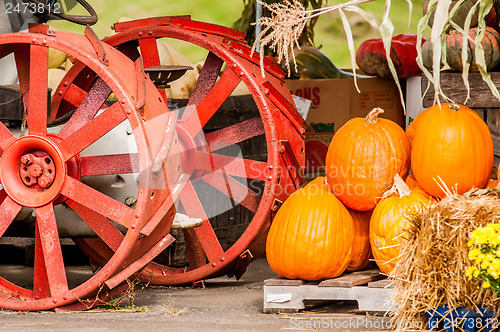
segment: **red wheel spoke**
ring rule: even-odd
[[[122,225],[128,228],[130,224],[130,220],[134,214],[134,209],[131,208],[96,190],[68,176],[67,176],[60,193],[69,198],[93,211]]]
[[[18,77],[20,87],[23,98],[23,102],[25,110],[29,104],[29,95],[30,73],[30,54],[31,52],[30,45],[26,44],[18,45],[15,50],[14,53]]]
[[[239,83],[241,81],[237,74],[232,69],[227,69],[214,86],[196,108],[196,112],[191,112],[193,113],[182,117],[182,122],[184,123],[184,127],[192,137],[195,137],[201,129],[212,117],[216,113],[219,108],[229,96]],[[186,109],[187,113],[189,113],[189,105]]]
[[[81,128],[93,118],[109,96],[111,92],[110,88],[107,85],[100,77],[97,80],[69,120],[62,130],[59,135],[62,138],[66,138],[77,130]]]
[[[41,260],[35,262],[35,266],[40,263],[44,263],[47,273],[47,279],[51,295],[56,296],[68,291],[68,286],[61,246],[54,212],[52,204],[49,204],[35,209],[36,213],[36,218],[37,228],[39,232],[40,243],[43,256]]]
[[[157,43],[156,38],[143,38],[139,39],[140,52],[143,60],[143,64],[144,68],[147,68],[161,65],[159,56]],[[166,93],[164,89],[158,89],[159,92],[164,100],[167,101]]]
[[[202,181],[203,180],[216,189],[235,201],[236,203],[240,204],[249,210],[255,213],[259,205],[261,196],[259,195],[249,188],[236,180],[224,174],[218,173],[210,173],[202,177]]]
[[[144,68],[147,68],[160,65],[160,61],[157,44],[156,38],[152,37],[150,38],[143,38],[139,39],[139,44],[141,56],[143,57],[143,62]]]
[[[139,172],[139,158],[137,153],[132,153],[130,154],[116,154],[110,155],[88,156],[81,157],[82,172],[81,176],[111,175],[116,174],[123,174]]]
[[[0,122],[0,148],[3,152],[9,145],[9,144],[13,142],[16,138],[13,134],[4,124]]]
[[[199,199],[191,182],[187,183],[182,192],[180,198],[182,204],[189,217],[200,218],[203,220],[202,225],[191,229],[189,233],[193,233],[200,242],[207,257],[211,261],[223,254],[223,250],[211,225],[208,219]],[[198,247],[195,240],[189,244],[186,242],[186,246],[190,245],[194,248]]]
[[[46,298],[51,296],[50,288],[45,260],[43,252],[39,229],[38,225],[35,225],[35,237],[34,260],[35,261],[34,268],[33,293],[33,298]]]
[[[188,101],[188,105],[198,106],[213,87],[216,82],[223,64],[223,60],[218,57],[211,52],[209,52],[203,66],[197,81],[195,88]],[[188,114],[184,114],[187,116]]]
[[[30,135],[31,134],[45,135],[47,127],[48,93],[48,47],[36,45],[31,45],[30,50],[30,61],[29,84],[29,102],[27,105],[27,122]]]
[[[4,234],[7,229],[8,229],[12,222],[19,212],[21,210],[22,206],[17,203],[7,196],[3,201],[0,206],[0,239]],[[4,191],[2,189],[2,194]]]
[[[205,134],[205,137],[209,145],[211,151],[214,151],[226,147],[230,145],[239,143],[252,138],[265,134],[262,118],[256,117],[225,128],[220,129],[216,131]]]
[[[110,107],[96,117],[94,118],[81,128],[73,133],[60,143],[59,147],[63,152],[66,161],[86,148],[119,124],[127,118],[122,108],[119,103],[115,103]]]
[[[203,266],[207,264],[207,259],[201,242],[196,233],[194,229],[183,229],[183,233],[186,247],[186,253],[190,269],[194,270]]]
[[[84,206],[72,200],[68,200],[67,203],[89,226],[112,250],[116,252],[123,240],[124,236],[112,223],[109,219],[95,212],[90,210]]]
[[[266,179],[266,167],[268,166],[266,162],[257,161],[253,160],[236,157],[228,156],[212,153],[210,156],[213,163],[213,171],[220,173],[224,173],[231,176],[235,176],[243,178],[265,181]],[[205,163],[200,163],[200,169],[207,171],[212,171],[212,169],[207,169],[203,168]]]

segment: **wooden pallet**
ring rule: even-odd
[[[392,287],[392,282],[388,280],[380,273],[379,269],[371,269],[345,274],[337,278],[325,280],[320,282],[311,282],[300,280],[292,280],[283,278],[275,279],[268,279],[264,281],[264,313],[289,312],[296,312],[305,308],[304,301],[309,300],[354,300],[358,302],[358,309],[362,311],[388,311],[394,309],[395,305],[391,300],[394,290]]]

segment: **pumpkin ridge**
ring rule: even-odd
[[[478,140],[478,135],[472,135],[469,139],[475,141],[470,143],[471,151],[464,151],[464,153],[469,154],[469,158],[473,158],[478,165],[476,166],[480,169],[483,162],[483,159],[479,155],[476,146],[477,143],[485,143]],[[471,117],[471,119],[466,119],[463,121],[465,126],[467,127],[469,131],[474,132],[473,125],[474,121]],[[483,179],[480,179],[480,174],[476,173],[472,173],[473,181],[470,182],[474,183],[484,182]],[[468,113],[464,113],[466,117],[470,118]],[[468,174],[469,178],[472,174]],[[465,139],[463,136],[462,138],[464,141]],[[461,144],[465,143],[463,140]],[[463,169],[461,173],[464,173]],[[465,173],[464,176],[468,176]],[[484,163],[483,166],[484,168]]]
[[[296,241],[297,237],[300,233],[300,225],[299,220],[303,219],[303,211],[298,208],[297,204],[290,205],[290,212],[286,214],[288,215],[292,214],[297,216],[293,220],[292,228],[287,226],[285,236],[287,241],[283,241],[283,248],[282,252],[281,261],[283,263],[284,269],[281,271],[286,271],[290,269],[288,265],[290,261],[287,256],[287,254],[290,250],[290,247],[286,244],[288,244],[289,238],[293,238],[292,243]],[[295,260],[291,260],[291,277],[296,279],[295,270],[296,272]],[[293,246],[291,251],[292,251],[291,255],[295,255],[296,246]],[[298,191],[296,196],[300,196],[302,194]]]
[[[286,262],[286,258],[283,253],[287,251],[285,247],[286,243],[286,241],[290,235],[289,234],[289,224],[287,223],[283,223],[281,219],[278,220],[279,223],[275,229],[275,234],[277,233],[280,228],[284,227],[284,230],[282,231],[284,235],[285,241],[279,241],[277,242],[279,247],[281,247],[281,249],[277,252],[281,253],[279,257],[275,261],[279,262],[278,263],[276,267],[278,271],[275,271],[279,274],[284,272],[282,271],[286,271],[286,267],[283,262]],[[286,215],[290,215],[290,210],[294,209],[292,205],[287,205],[280,208],[280,211],[283,207],[286,212],[285,213]],[[276,236],[275,236],[272,243],[276,243]],[[273,252],[272,249],[271,252]]]
[[[328,233],[330,229],[330,223],[326,224],[326,228],[324,222],[317,222],[315,228],[312,227],[312,224],[309,228],[311,232],[311,236],[309,237],[319,239],[323,238],[328,242]],[[311,261],[313,266],[319,266],[323,260],[326,252],[327,242],[322,247],[321,254],[320,256],[316,246],[313,251],[308,251],[306,254],[306,260],[304,261],[304,265]],[[325,205],[330,205],[328,201],[323,201],[318,210],[319,211],[314,211],[314,219],[318,220],[323,219],[329,220],[332,211],[330,211],[331,207]],[[316,278],[320,277],[319,272],[315,267],[314,272],[314,276],[311,278]],[[326,234],[321,234],[326,232]]]
[[[395,171],[399,174],[402,170],[403,169],[399,169],[399,164],[398,166],[397,160],[399,160],[399,158],[395,158],[395,156],[398,156],[399,152],[397,148],[394,145],[391,139],[389,139],[389,134],[385,127],[381,127],[382,132],[384,133],[383,138],[386,143],[390,148],[391,152],[390,161],[391,159],[393,165],[392,166]],[[388,186],[392,186],[392,182],[391,184]]]

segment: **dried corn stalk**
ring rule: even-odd
[[[475,51],[474,55],[479,71],[495,97],[500,100],[500,95],[487,70],[484,56],[485,52],[481,44],[485,31],[486,24],[485,18],[492,8],[495,0],[480,0],[471,8],[466,18],[465,23],[463,28],[451,20],[466,0],[457,1],[452,8],[452,0],[430,0],[428,4],[427,12],[419,22],[417,33],[418,37],[417,46],[417,50],[418,54],[417,61],[424,74],[427,78],[434,86],[434,103],[440,103],[440,97],[450,102],[455,102],[445,95],[441,88],[440,81],[440,72],[450,68],[446,63],[446,31],[450,26],[459,32],[463,35],[463,40],[462,45],[468,45],[469,40],[474,43]],[[433,48],[433,57],[432,74],[428,69],[424,67],[422,60],[422,51],[421,42],[423,34],[428,27],[428,23],[432,16],[434,17],[433,26],[431,30],[431,40]],[[462,78],[468,92],[466,102],[469,98],[469,93],[470,89],[469,85],[468,76],[470,68],[468,47],[463,47],[461,56],[463,65]],[[478,33],[474,41],[468,35],[472,18],[478,12]]]
[[[474,43],[475,47],[474,55],[479,71],[495,97],[500,100],[500,94],[487,71],[484,56],[485,52],[481,44],[485,30],[485,18],[495,4],[500,10],[499,0],[480,0],[471,8],[463,27],[456,24],[452,19],[460,7],[466,0],[457,1],[452,7],[452,0],[429,0],[427,12],[419,22],[417,32],[418,37],[417,46],[418,57],[417,61],[424,74],[434,86],[434,103],[440,103],[440,99],[453,102],[442,91],[440,83],[440,72],[450,68],[446,63],[446,52],[445,41],[447,28],[451,27],[463,34],[463,46],[470,40]],[[265,28],[257,38],[260,42],[261,55],[265,45],[270,47],[278,53],[278,61],[284,62],[290,74],[289,59],[291,54],[294,64],[293,47],[300,47],[298,40],[307,20],[332,11],[338,11],[343,23],[351,56],[351,62],[354,73],[356,69],[354,44],[350,27],[345,17],[344,13],[349,7],[374,0],[352,0],[341,4],[308,11],[296,0],[286,0],[280,4],[263,5],[272,12],[272,18],[261,18],[258,23]],[[397,77],[395,68],[390,58],[390,45],[394,29],[389,16],[391,0],[386,0],[386,6],[382,23],[378,28],[383,39],[390,70],[398,87],[402,101],[403,94]],[[431,32],[431,41],[433,45],[433,72],[424,67],[422,59],[422,49],[421,42],[431,17],[434,17]],[[469,78],[470,63],[466,60],[470,57],[467,53],[468,48],[464,47],[461,54],[463,66],[462,76],[464,84],[469,92]],[[468,35],[472,17],[478,13],[479,31],[474,41]],[[405,0],[409,3],[410,14],[412,9],[412,0]],[[261,57],[261,67],[263,61]]]
[[[262,3],[264,7],[272,13],[272,17],[263,17],[257,21],[263,28],[252,47],[252,52],[255,51],[256,45],[260,43],[260,54],[263,55],[265,47],[269,47],[278,54],[278,62],[285,64],[289,74],[291,72],[289,64],[291,55],[293,61],[296,67],[295,56],[294,58],[293,49],[300,46],[298,41],[307,20],[316,18],[320,15],[334,11],[338,12],[342,21],[351,57],[351,64],[353,69],[355,85],[359,93],[356,77],[356,67],[354,42],[350,25],[344,11],[349,11],[360,12],[359,8],[354,10],[354,6],[374,0],[352,0],[332,6],[311,10],[306,10],[298,0],[286,0],[281,3],[266,4]],[[403,96],[395,68],[391,60],[390,55],[391,43],[394,27],[389,17],[391,0],[386,0],[385,10],[383,20],[379,28],[386,50],[386,56],[388,60],[389,68],[398,87],[402,103],[404,108]],[[261,55],[261,66],[262,74],[264,77],[263,58]],[[412,4],[411,0],[407,0],[411,14]],[[368,23],[373,24],[373,20]]]

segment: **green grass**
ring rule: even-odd
[[[99,21],[93,28],[101,38],[112,34],[111,25],[123,16],[135,19],[156,16],[181,15],[190,15],[195,20],[208,22],[230,27],[241,15],[243,8],[243,0],[165,0],[161,1],[155,0],[143,1],[121,0],[109,0],[103,1],[89,0],[99,14]],[[338,66],[342,68],[351,68],[349,53],[345,36],[339,16],[336,12],[322,15],[316,27],[316,45]],[[416,33],[416,27],[422,14],[422,6],[423,0],[413,0],[414,7],[410,27],[408,27],[408,6],[406,0],[393,0],[390,16],[395,26],[395,33]],[[372,30],[369,26],[350,15],[353,25],[356,46],[366,39],[378,37],[378,31]],[[204,54],[197,48],[185,43],[176,42],[172,44],[193,62],[204,60]],[[385,0],[377,0],[360,6],[370,12],[381,22],[385,4]],[[71,23],[59,21],[53,21],[48,23],[61,30],[83,33],[83,27]],[[341,2],[329,0],[329,5]]]

